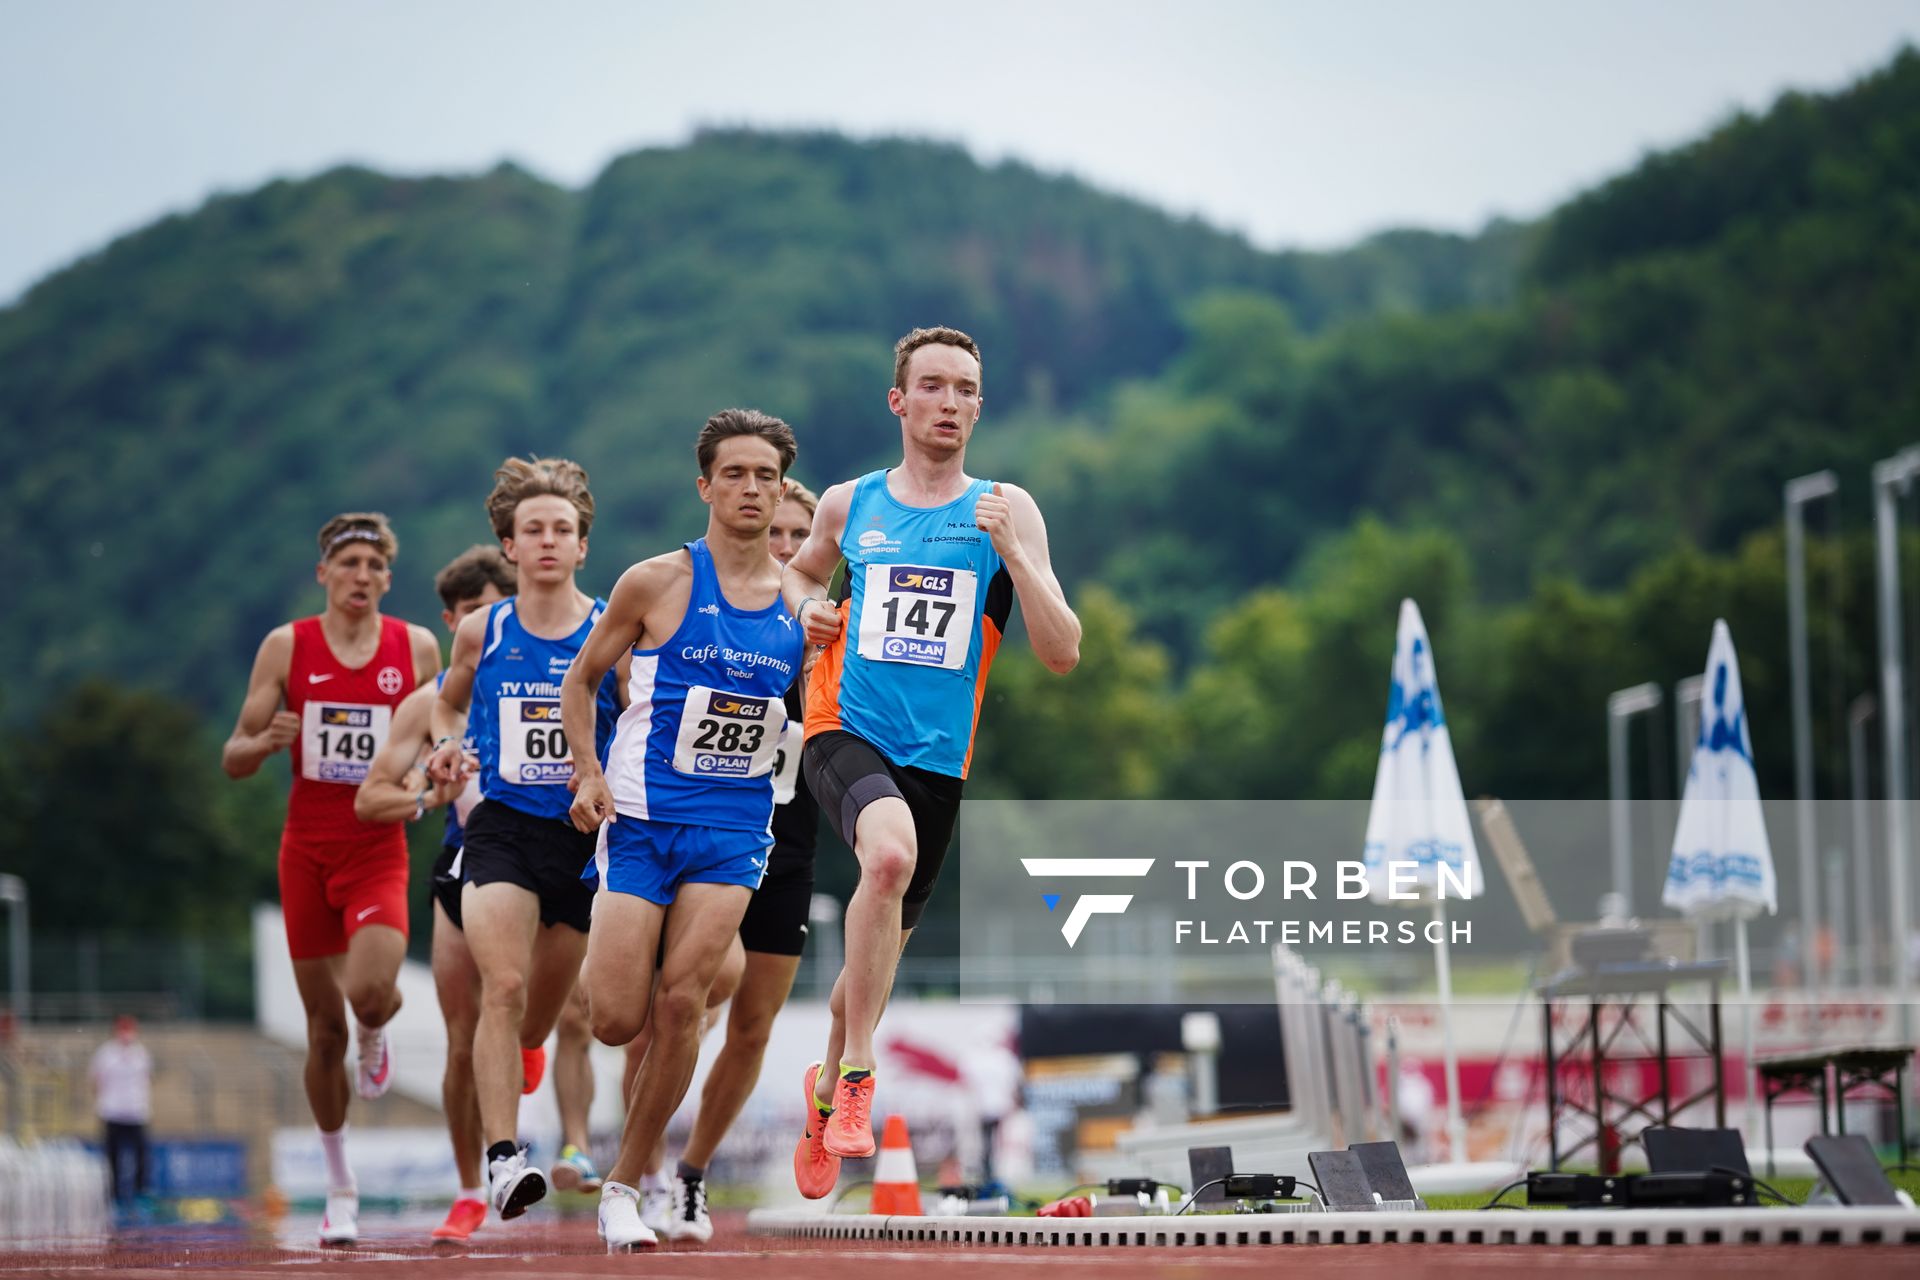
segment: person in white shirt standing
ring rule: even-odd
[[[104,1125],[104,1145],[115,1203],[126,1204],[137,1196],[145,1196],[148,1187],[149,1153],[147,1130],[150,1121],[152,1061],[146,1046],[139,1041],[136,1019],[123,1014],[115,1019],[113,1038],[99,1047],[92,1058],[89,1073],[95,1092],[97,1114]],[[130,1178],[125,1168],[130,1157],[133,1166]]]

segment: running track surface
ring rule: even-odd
[[[668,1247],[643,1255],[607,1256],[589,1214],[533,1216],[517,1224],[488,1223],[466,1247],[431,1246],[425,1236],[438,1217],[363,1219],[362,1242],[354,1249],[323,1249],[311,1244],[310,1223],[292,1216],[275,1229],[171,1227],[125,1231],[106,1247],[0,1248],[0,1273],[64,1277],[108,1273],[119,1279],[207,1274],[297,1280],[413,1276],[426,1280],[471,1276],[539,1276],[541,1280],[626,1275],[713,1280],[961,1280],[989,1267],[1002,1280],[1126,1280],[1171,1277],[1217,1280],[1255,1280],[1310,1266],[1314,1276],[1399,1280],[1430,1276],[1496,1280],[1534,1276],[1550,1269],[1609,1275],[1737,1275],[1753,1280],[1785,1279],[1844,1269],[1848,1280],[1914,1276],[1920,1261],[1915,1250],[1894,1246],[1684,1246],[1661,1248],[1570,1248],[1439,1245],[1299,1246],[1236,1248],[1039,1250],[748,1238],[743,1215],[722,1215],[714,1240],[704,1248]]]

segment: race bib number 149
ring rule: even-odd
[[[857,649],[863,658],[957,670],[965,666],[975,620],[977,579],[973,570],[891,564],[867,565]]]
[[[357,785],[365,779],[371,762],[386,741],[392,713],[391,707],[306,701],[302,713],[302,776],[309,780]]]

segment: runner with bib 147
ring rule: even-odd
[[[1017,487],[971,478],[964,471],[965,449],[983,404],[981,353],[969,335],[948,327],[913,330],[897,343],[889,408],[902,422],[902,464],[829,488],[820,501],[809,539],[786,566],[782,588],[810,643],[825,646],[808,683],[803,774],[829,820],[858,858],[859,880],[845,916],[845,965],[831,996],[832,1026],[826,1057],[804,1072],[808,1121],[793,1158],[802,1194],[817,1199],[832,1190],[841,1158],[873,1153],[874,1034],[907,940],[922,915],[954,831],[984,685],[1017,597],[1035,654],[1049,670],[1065,674],[1079,661],[1080,626],[1050,566],[1045,521],[1031,496]],[[843,559],[848,571],[837,599],[826,586]]]

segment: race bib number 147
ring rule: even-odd
[[[957,670],[965,666],[975,620],[977,579],[973,570],[891,564],[867,565],[857,649],[863,658]]]

